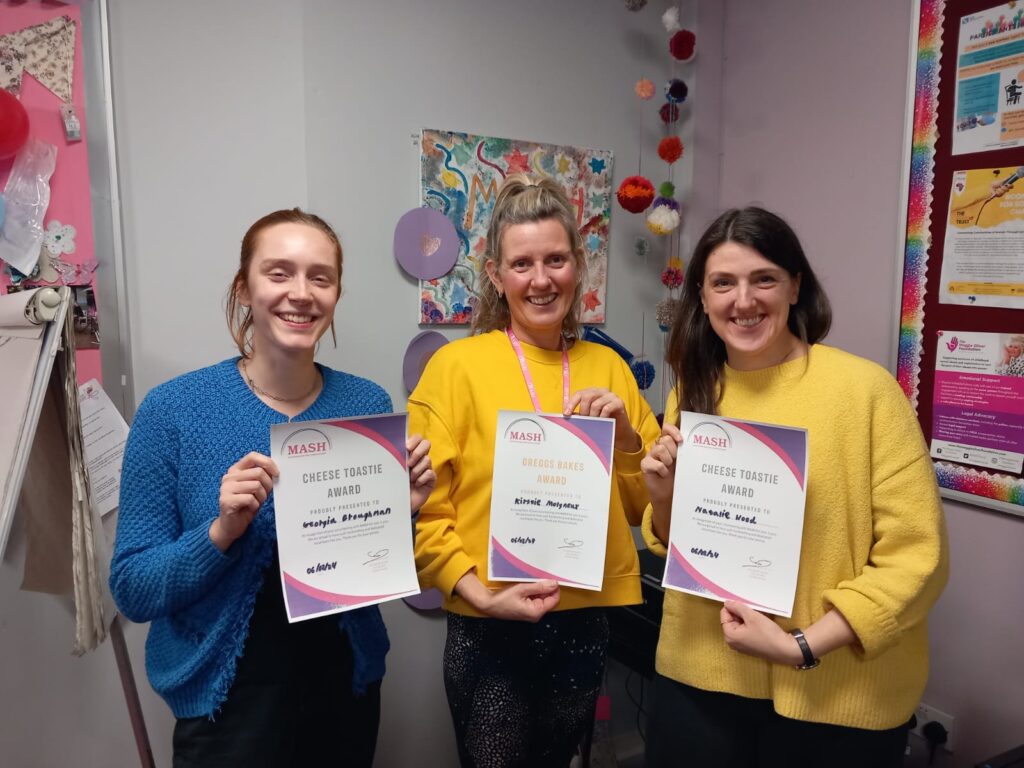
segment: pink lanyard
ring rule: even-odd
[[[536,412],[541,412],[542,410],[533,380],[520,342],[511,327],[507,327],[506,333],[517,356],[527,388]],[[565,339],[561,338],[563,392],[563,412],[568,408],[570,391],[569,360]]]

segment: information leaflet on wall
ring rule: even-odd
[[[1024,464],[1024,333],[1010,334],[939,331],[938,335],[933,406],[931,456],[936,459],[964,463],[999,471],[1020,473]]]
[[[79,386],[78,392],[84,451],[89,479],[90,491],[90,503],[99,515],[106,515],[118,506],[120,479],[124,450],[129,431],[129,427],[97,380],[93,379]]]
[[[679,427],[683,437],[677,457],[667,560],[663,586],[719,601],[736,600],[763,612],[790,617],[798,578],[805,504],[808,454],[807,432],[803,429],[682,412]]]
[[[953,134],[953,155],[1020,146],[1024,140],[1024,25],[1024,7],[1015,2],[1010,2],[961,17],[957,55]]]
[[[956,171],[953,176],[940,280],[939,299],[940,303],[1024,309],[1024,177],[1024,166]]]
[[[406,459],[406,413],[348,419],[292,422],[271,426],[271,455],[280,471],[274,487],[275,515],[282,585],[290,623],[408,596],[419,592],[413,556],[409,482]]]
[[[562,585],[600,591],[603,584],[615,427],[612,419],[501,410],[498,415],[492,485],[488,559],[490,580],[533,582],[550,578]]]

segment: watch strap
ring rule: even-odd
[[[790,634],[794,637],[803,655],[804,663],[796,666],[797,669],[804,670],[812,669],[820,664],[820,660],[814,656],[802,630],[798,628],[790,629]]]

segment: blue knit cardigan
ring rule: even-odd
[[[153,389],[140,405],[130,432],[123,463],[118,525],[110,578],[111,591],[122,614],[135,622],[152,622],[146,644],[146,668],[152,687],[166,701],[177,718],[213,716],[227,698],[247,635],[255,600],[276,545],[273,493],[267,500],[244,535],[223,554],[212,544],[207,531],[218,514],[220,482],[228,468],[251,450],[270,455],[270,425],[289,420],[254,396],[239,374],[236,358],[183,375]],[[318,365],[324,382],[321,394],[295,421],[386,413],[392,410],[390,398],[378,384]],[[340,614],[339,625],[348,633],[354,656],[353,688],[359,693],[368,683],[382,678],[389,642],[379,611],[375,606]]]

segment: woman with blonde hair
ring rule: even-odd
[[[130,620],[151,623],[145,649],[149,681],[174,712],[174,767],[243,767],[339,764],[369,768],[375,751],[387,634],[377,606],[291,624],[287,621],[278,569],[273,486],[278,471],[270,453],[270,427],[278,423],[391,412],[391,399],[376,383],[315,363],[317,342],[331,328],[342,284],[342,250],[334,230],[319,217],[294,208],[267,214],[252,225],[242,240],[240,264],[228,294],[228,323],[240,355],[165,382],[148,393],[134,418],[124,457],[118,526],[109,585],[119,608]],[[408,440],[411,508],[417,509],[434,486],[427,441],[415,435]]]
[[[462,766],[566,767],[592,718],[603,671],[608,640],[606,607],[640,602],[638,557],[629,526],[638,524],[648,498],[639,465],[645,447],[658,436],[657,424],[624,360],[607,348],[580,340],[579,311],[586,260],[574,210],[556,182],[510,175],[495,200],[479,277],[479,298],[471,337],[444,346],[433,356],[409,401],[411,427],[429,437],[439,483],[421,510],[417,523],[416,556],[421,582],[443,592],[449,630],[444,656],[444,679]],[[603,590],[591,591],[560,586],[552,581],[510,584],[487,580],[488,532],[497,417],[501,409],[606,417],[615,420],[615,445]]]

